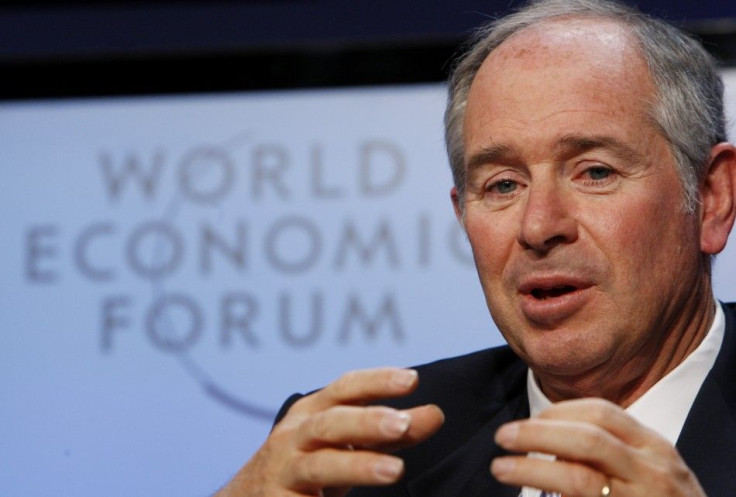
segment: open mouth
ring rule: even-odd
[[[551,298],[559,297],[577,290],[577,288],[573,286],[569,285],[564,285],[548,288],[535,288],[531,290],[530,294],[536,299],[541,300],[545,300]]]
[[[577,313],[595,297],[595,293],[589,291],[595,284],[588,279],[574,275],[567,275],[555,274],[553,275],[537,275],[529,277],[520,283],[518,290],[521,297],[520,302],[520,310],[528,320],[537,324],[548,326],[556,325]]]

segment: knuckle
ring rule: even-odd
[[[590,420],[593,424],[600,425],[610,417],[610,406],[608,402],[602,399],[595,399],[591,404],[588,409],[588,415]]]
[[[676,464],[672,472],[675,476],[678,481],[690,480],[693,476],[693,474],[690,470],[684,463],[680,462],[680,463]]]
[[[649,481],[653,483],[655,487],[660,491],[665,493],[665,495],[669,495],[675,490],[671,476],[664,468],[658,468],[658,469],[650,473],[648,477]]]
[[[264,445],[270,447],[289,446],[294,434],[294,427],[286,426],[281,422],[278,426],[277,424],[268,436]]]
[[[309,404],[312,400],[312,396],[316,394],[311,394],[300,398],[293,403],[288,410],[284,418],[285,419],[290,416],[306,411]]]
[[[319,395],[319,391],[302,396],[293,403],[291,407],[287,412],[291,412],[297,410],[302,409],[310,404],[317,395]]]
[[[591,430],[586,437],[582,438],[581,443],[581,450],[584,454],[593,455],[599,455],[607,451],[606,450],[608,439],[603,433],[597,430]]]
[[[317,459],[306,455],[298,456],[293,463],[294,480],[302,485],[314,484],[319,483],[322,479],[322,468]]]
[[[333,432],[332,425],[323,413],[321,413],[311,417],[305,422],[308,432],[312,436],[310,437],[320,442],[330,441]]]
[[[284,437],[289,438],[303,423],[307,416],[307,415],[297,410],[291,411],[274,425],[268,438],[277,438]]]
[[[356,382],[357,371],[348,371],[340,376],[332,385],[332,392],[335,397],[341,398],[346,396],[350,390],[351,386]]]
[[[321,389],[303,396],[296,400],[289,408],[282,419],[296,418],[297,419],[301,418],[319,410],[322,403],[322,400],[325,395],[325,389]]]
[[[650,473],[650,478],[666,495],[674,494],[680,485],[689,484],[691,480],[692,474],[685,464],[679,459],[668,458],[667,463],[658,465]]]
[[[580,467],[575,467],[570,474],[570,483],[572,490],[571,495],[589,495],[593,489],[597,490],[603,486],[598,484],[598,480],[591,470]]]

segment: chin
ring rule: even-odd
[[[563,339],[543,338],[535,345],[527,349],[529,353],[521,356],[534,370],[550,375],[572,377],[579,377],[594,374],[602,369],[609,354],[603,349],[590,348],[592,344],[590,337],[583,338],[579,335],[571,339]]]

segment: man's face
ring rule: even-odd
[[[566,20],[526,29],[507,40],[487,58],[475,78],[468,99],[464,129],[464,146],[468,173],[463,218],[491,315],[509,343],[539,375],[578,381],[577,390],[595,395],[595,388],[615,373],[618,382],[632,382],[659,366],[661,352],[675,346],[668,332],[687,326],[690,310],[702,304],[702,294],[695,300],[692,295],[704,277],[700,252],[698,215],[684,212],[682,189],[667,142],[647,117],[646,107],[654,98],[653,84],[645,64],[620,27],[604,21]]]

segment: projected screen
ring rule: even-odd
[[[0,495],[128,496],[208,496],[230,477],[266,437],[275,411],[290,393],[315,389],[347,370],[380,365],[410,365],[503,343],[487,312],[465,237],[454,218],[449,197],[451,179],[444,151],[441,122],[445,98],[444,85],[171,97],[113,98],[0,104],[0,202],[2,206],[0,282],[0,425]],[[733,244],[715,263],[716,294],[725,301],[735,297]],[[736,86],[736,74],[726,73],[729,90]]]

